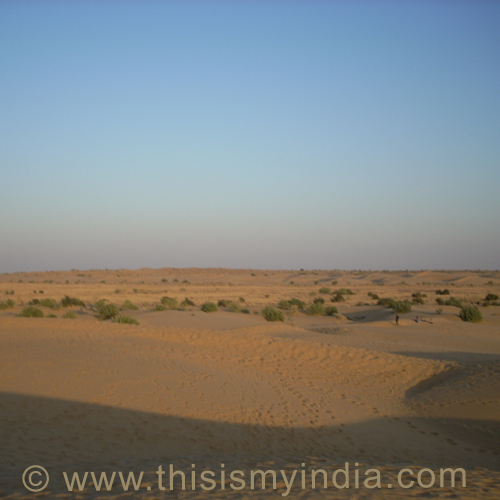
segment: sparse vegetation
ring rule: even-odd
[[[488,293],[485,298],[486,301],[497,301],[499,300],[499,296],[497,294],[489,293]]]
[[[70,297],[66,295],[61,301],[61,306],[64,307],[70,307],[75,306],[86,307],[85,303],[79,299],[74,297]]]
[[[202,304],[200,309],[201,309],[202,312],[214,312],[218,309],[216,304],[212,302],[206,302]]]
[[[139,309],[138,306],[137,306],[129,300],[125,300],[122,305],[122,309],[129,310],[137,310]]]
[[[75,311],[68,311],[62,315],[62,318],[67,319],[78,319],[78,317]]]
[[[306,312],[310,315],[315,316],[320,316],[325,315],[325,309],[322,303],[312,303],[308,308]]]
[[[40,318],[44,317],[44,315],[43,311],[38,308],[34,306],[26,306],[19,315],[19,316],[24,317],[31,317]]]
[[[406,313],[410,312],[412,308],[412,304],[408,301],[406,300],[404,301],[395,301],[393,306],[392,307],[393,311],[396,313]]]
[[[280,321],[282,322],[284,321],[284,317],[283,313],[279,310],[271,306],[268,306],[261,310],[262,317],[263,316],[267,321],[274,322]]]
[[[0,310],[5,310],[11,308],[12,308],[15,306],[15,302],[11,299],[7,299],[6,301],[0,301]]]
[[[241,310],[241,313],[246,314],[250,314],[250,311],[247,309],[245,308]]]
[[[471,322],[478,323],[483,320],[482,314],[476,306],[462,306],[461,310],[459,315],[462,320],[466,322]]]
[[[116,305],[112,304],[113,303],[108,303],[104,300],[99,300],[96,304],[96,308],[99,320],[105,320],[114,318],[119,315],[119,310]]]
[[[332,316],[338,314],[338,310],[337,307],[333,306],[327,306],[325,309],[325,315],[330,316]]]
[[[195,302],[186,297],[180,304],[182,308],[185,308],[191,306],[195,306]]]
[[[369,292],[366,294],[374,300],[378,300],[381,298],[378,295],[372,292]]]
[[[163,310],[172,309],[170,310],[176,309],[180,306],[178,306],[178,302],[175,298],[167,297],[169,296],[165,296],[161,298],[161,305],[165,308],[161,310]]]
[[[437,308],[435,312],[439,315],[441,315],[443,311],[443,309],[441,308]]]
[[[125,324],[130,324],[139,325],[140,323],[134,318],[130,316],[124,315],[122,315],[112,319],[112,322],[120,323]]]
[[[450,293],[449,289],[446,289],[442,290],[436,290],[435,294],[436,293],[438,295],[450,295]]]
[[[319,293],[322,294],[329,294],[331,293],[331,289],[327,287],[323,287],[319,289]]]
[[[325,302],[325,300],[323,298],[319,297],[317,298],[315,298],[313,302],[315,304],[324,304]]]

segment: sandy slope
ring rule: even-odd
[[[79,320],[56,318],[31,319],[16,317],[22,306],[0,312],[0,371],[1,493],[15,499],[26,492],[19,481],[23,470],[30,464],[42,464],[55,476],[46,492],[51,498],[64,493],[60,471],[135,470],[153,471],[160,464],[173,464],[187,471],[194,464],[220,471],[220,464],[245,470],[260,466],[270,469],[334,467],[345,462],[380,468],[390,477],[404,464],[416,468],[464,467],[469,472],[467,488],[400,489],[324,491],[291,489],[290,497],[401,498],[425,495],[466,498],[497,498],[500,493],[500,327],[497,306],[484,309],[485,321],[478,325],[462,323],[450,307],[437,316],[430,300],[402,317],[400,327],[393,325],[393,315],[378,306],[339,305],[344,319],[295,315],[282,324],[266,323],[261,316],[222,311],[205,315],[198,310],[154,312],[147,311],[165,292],[163,279],[169,279],[169,296],[192,296],[196,303],[209,299],[244,297],[249,310],[293,295],[311,300],[310,292],[337,280],[337,287],[348,284],[361,298],[380,279],[396,283],[383,285],[387,296],[402,297],[420,289],[429,292],[452,281],[466,283],[453,291],[458,296],[489,292],[498,276],[490,274],[425,272],[403,280],[414,285],[400,285],[402,276],[384,273],[307,275],[295,273],[210,270],[115,271],[124,290],[117,294],[108,272],[91,271],[93,283],[64,283],[84,279],[72,273],[27,275],[20,284],[18,276],[3,275],[0,293],[14,289],[17,302],[41,296],[59,299],[66,293],[90,300],[131,297],[143,310],[130,312],[142,322],[139,326],[99,322],[89,308],[79,311]],[[247,488],[241,492],[215,490],[211,495],[240,497],[263,495]],[[141,489],[141,498],[164,498],[151,481],[152,490]],[[415,313],[433,320],[433,324],[412,322]],[[199,490],[190,493],[174,491],[175,496],[207,496]],[[81,498],[99,497],[89,485]],[[112,498],[130,495],[117,490],[103,495]]]

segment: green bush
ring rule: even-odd
[[[55,308],[57,305],[56,301],[53,299],[47,298],[39,300],[39,305],[41,306],[51,308]]]
[[[96,308],[98,315],[99,320],[105,320],[114,318],[119,315],[119,310],[116,305],[112,304],[113,303],[108,303],[107,304],[105,300],[101,300],[96,303]]]
[[[227,307],[227,305],[228,305],[230,301],[225,299],[220,299],[222,300],[219,300],[217,304],[219,308],[220,307]]]
[[[161,304],[166,308],[162,310],[171,309],[177,309],[178,307],[178,301],[174,298],[173,298],[165,296],[161,298]]]
[[[489,293],[486,296],[485,300],[488,301],[495,301],[499,300],[499,296],[497,294]]]
[[[317,298],[315,298],[313,302],[315,304],[324,304],[325,302],[325,300],[323,298],[319,297]]]
[[[9,308],[13,308],[15,304],[15,302],[11,299],[7,299],[7,301],[0,301],[0,310],[4,310]]]
[[[78,319],[78,317],[75,311],[68,311],[62,315],[62,318],[67,319]]]
[[[343,294],[339,292],[335,292],[331,299],[331,302],[342,302],[346,300]]]
[[[70,297],[66,295],[61,301],[62,308],[63,307],[70,307],[75,306],[86,307],[85,303],[79,299],[78,298]]]
[[[446,300],[443,305],[458,307],[458,308],[462,308],[462,304],[460,300],[454,297],[450,297],[450,299]]]
[[[412,303],[415,304],[419,304],[423,305],[425,303],[423,299],[424,298],[418,297],[413,297],[412,299]]]
[[[204,312],[214,312],[218,309],[216,304],[212,302],[206,302],[202,304],[200,309]]]
[[[323,287],[319,289],[319,293],[322,294],[329,294],[331,293],[331,289],[327,287]]]
[[[338,310],[337,307],[333,306],[327,306],[325,309],[325,315],[330,316],[332,316],[338,314]]]
[[[242,308],[240,304],[233,301],[230,301],[229,305],[228,303],[228,308],[230,312],[237,312],[241,311]]]
[[[482,315],[478,308],[475,306],[463,306],[461,309],[459,316],[463,321],[470,322],[478,323],[482,321],[483,319]]]
[[[156,311],[159,312],[167,310],[167,307],[161,304],[157,304],[152,310],[152,311]]]
[[[263,316],[267,321],[274,322],[279,321],[283,322],[284,321],[284,317],[283,313],[279,310],[271,306],[268,306],[261,310],[262,317]]]
[[[392,307],[395,313],[407,313],[411,311],[412,307],[412,305],[409,301],[405,300],[406,301],[395,301]]]
[[[129,300],[125,300],[122,305],[122,309],[129,310],[138,310],[138,306],[137,306]]]
[[[287,300],[280,300],[278,303],[277,307],[280,309],[285,310],[289,310],[292,306],[292,305],[291,301]]]
[[[139,325],[139,322],[134,318],[130,316],[122,315],[112,319],[112,322],[127,324],[130,324]]]
[[[390,298],[380,298],[377,304],[385,307],[392,308],[394,307],[396,301],[394,299]]]
[[[379,296],[377,294],[370,292],[369,291],[367,295],[373,299],[374,300],[379,300]]]
[[[193,301],[186,297],[181,303],[180,305],[184,308],[190,306],[195,306],[195,303]]]
[[[315,316],[325,315],[325,309],[322,303],[312,303],[308,308],[306,312],[310,315]]]
[[[44,315],[43,311],[36,307],[32,306],[26,306],[22,311],[20,314],[21,317],[44,317]]]

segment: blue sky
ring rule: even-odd
[[[55,270],[77,268],[200,267],[346,269],[500,269],[500,2],[283,1],[0,2],[0,272]]]

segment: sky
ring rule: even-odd
[[[268,269],[500,269],[500,2],[483,1],[211,1],[7,1],[0,2],[0,272],[149,267],[218,267]]]

